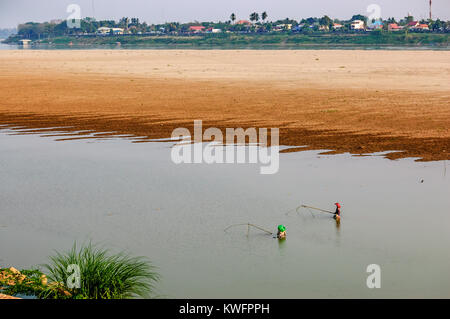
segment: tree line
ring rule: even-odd
[[[148,24],[139,20],[139,18],[133,18],[123,17],[119,21],[109,20],[98,21],[93,18],[87,17],[79,21],[79,28],[70,28],[65,20],[39,23],[33,22],[29,22],[19,25],[17,29],[17,34],[10,37],[16,39],[41,39],[69,35],[95,34],[100,27],[119,28],[123,28],[127,34],[133,34],[162,33],[165,34],[184,34],[190,32],[189,27],[195,25],[231,32],[260,33],[266,32],[279,31],[281,26],[290,25],[289,29],[284,29],[280,31],[293,31],[308,33],[323,31],[332,31],[335,24],[341,24],[339,32],[351,32],[351,22],[355,20],[363,20],[366,24],[370,22],[366,16],[360,14],[354,15],[348,20],[333,19],[327,16],[319,17],[311,17],[298,20],[288,18],[274,21],[269,21],[269,14],[265,11],[261,13],[253,12],[249,15],[249,22],[245,21],[239,21],[235,13],[231,14],[229,20],[224,22],[200,22],[196,21],[188,23],[170,22],[159,24]],[[450,21],[443,21],[439,19],[433,21],[423,20],[419,22],[429,25],[430,31],[437,32],[448,32],[450,29]],[[408,16],[398,21],[394,18],[389,18],[381,21],[386,29],[389,23],[396,23],[402,26],[406,26],[409,22],[414,21],[414,17]]]

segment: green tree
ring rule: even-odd
[[[414,17],[410,15],[408,15],[408,16],[404,18],[404,19],[406,23],[407,24],[413,21],[414,21]]]
[[[255,12],[254,11],[251,15],[250,13],[250,21],[254,22],[252,21],[254,21],[258,22],[259,20],[259,14]]]
[[[388,23],[397,23],[396,19],[393,17],[389,18],[385,21]]]
[[[359,14],[355,15],[353,15],[351,19],[352,21],[357,20],[361,20],[365,22],[367,22],[367,17],[363,15]]]
[[[302,23],[305,23],[309,25],[313,25],[316,21],[317,23],[317,18],[309,17],[311,18],[309,18],[302,20]]]
[[[445,23],[439,19],[437,19],[437,20],[431,23],[431,29],[434,31],[439,31],[444,29],[445,27]]]
[[[261,15],[261,17],[263,21],[264,23],[265,21],[268,17],[268,15],[265,10]]]
[[[122,18],[121,18],[118,25],[120,25],[118,26],[126,29],[128,26],[129,17],[128,19],[128,17],[124,17]]]
[[[322,26],[324,26],[328,28],[329,29],[331,29],[333,26],[333,20],[326,15],[325,16],[319,19],[319,24]]]
[[[231,21],[234,23],[235,19],[236,21],[236,16],[233,12],[230,17]]]
[[[43,37],[48,36],[48,33],[46,32],[46,28],[45,24],[41,23],[27,22],[29,23],[21,24],[18,27],[18,35],[23,38],[32,39],[39,39]]]

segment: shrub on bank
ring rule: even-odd
[[[112,254],[106,249],[96,247],[89,243],[77,249],[76,244],[69,251],[62,253],[58,252],[50,258],[50,263],[44,265],[47,275],[39,270],[25,270],[19,271],[13,268],[5,269],[0,269],[0,291],[9,295],[30,295],[44,299],[121,299],[137,297],[149,297],[153,289],[153,284],[159,280],[159,275],[149,261],[142,257],[131,257],[123,252]]]

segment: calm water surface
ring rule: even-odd
[[[73,243],[91,240],[116,250],[127,249],[131,254],[146,256],[158,267],[162,276],[156,294],[164,297],[187,298],[345,298],[450,297],[450,209],[450,180],[444,162],[419,163],[409,159],[390,161],[379,156],[353,157],[347,155],[321,156],[315,151],[280,154],[280,171],[274,175],[260,175],[257,164],[194,164],[174,165],[170,159],[170,143],[132,143],[124,139],[83,140],[59,142],[53,138],[34,135],[12,135],[13,131],[2,129],[0,135],[0,265],[27,268],[47,262],[54,250],[68,250]],[[284,243],[254,229],[247,238],[247,228],[243,226],[224,231],[228,225],[248,222],[273,230],[281,223],[287,226],[288,238]],[[298,215],[293,209],[302,203],[331,210],[336,200],[343,204],[343,215],[340,227],[327,215],[301,210]],[[382,288],[371,290],[366,287],[366,267],[370,264],[381,265]]]
[[[48,44],[30,45],[26,47],[15,44],[3,44],[0,39],[0,50],[15,50],[19,49],[34,50],[106,50],[116,49],[119,50],[123,49],[134,50],[168,50],[172,49],[177,50],[260,50],[393,50],[420,51],[424,50],[441,51],[450,51],[450,46],[434,46],[430,45],[414,46],[365,45],[307,45],[292,47],[280,45],[247,45],[231,44],[216,46],[193,46],[170,44],[172,45],[160,44],[162,45],[148,44],[137,45],[135,44],[124,44],[118,45],[114,44],[94,45],[62,45]]]

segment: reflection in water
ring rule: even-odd
[[[327,44],[305,45],[297,46],[293,47],[282,44],[264,44],[260,43],[254,44],[244,44],[234,43],[219,45],[207,44],[209,45],[191,47],[181,44],[160,44],[156,43],[144,44],[123,44],[119,42],[107,44],[56,44],[36,43],[30,46],[29,49],[40,50],[112,50],[114,49],[119,50],[123,49],[132,50],[225,50],[284,50],[288,49],[303,50],[382,50],[421,51],[425,50],[440,51],[449,51],[449,46],[439,45],[441,46],[423,44],[419,46],[415,45],[392,46],[380,44],[361,45],[343,45],[335,44],[331,45]],[[21,49],[22,46],[15,44],[4,44],[0,43],[0,50],[14,50]]]
[[[338,229],[339,231],[341,220],[340,218],[336,219],[335,218],[336,229]]]
[[[285,238],[283,239],[275,239],[278,241],[278,245],[279,251],[281,257],[284,257],[286,253],[286,247],[287,249],[286,243],[287,239]]]
[[[340,219],[335,221],[336,233],[336,246],[340,246],[341,230],[341,221]]]

